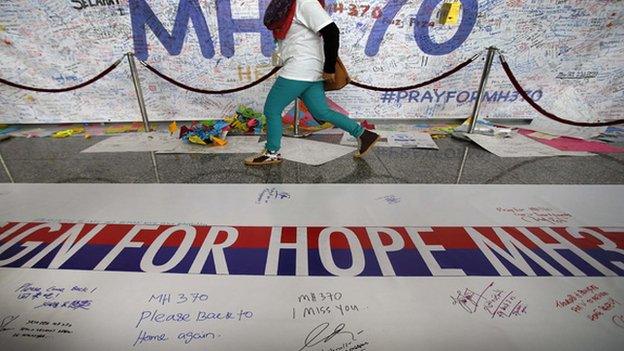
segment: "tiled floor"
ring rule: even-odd
[[[287,161],[277,166],[258,168],[250,168],[243,165],[244,154],[226,154],[222,155],[196,154],[155,155],[160,182],[167,183],[429,183],[452,184],[458,183],[477,184],[624,184],[624,154],[612,154],[589,157],[509,158],[500,158],[471,143],[450,138],[436,140],[440,150],[417,150],[393,148],[377,148],[363,160],[354,159],[350,154],[319,166],[313,166]],[[0,152],[16,183],[152,183],[157,181],[150,152],[83,154],[79,152],[107,137],[94,137],[88,140],[82,138],[56,139],[45,138],[39,139],[16,138],[0,142]],[[0,182],[10,182],[4,170],[0,169]],[[463,172],[460,177],[460,169],[466,150],[468,151]]]

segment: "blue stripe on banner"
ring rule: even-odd
[[[483,252],[477,249],[449,249],[432,252],[433,258],[442,269],[460,269],[468,276],[499,276],[498,272]],[[264,275],[267,263],[268,248],[225,248],[224,253],[228,272],[232,275]],[[405,249],[386,253],[392,270],[396,276],[431,276],[432,272],[416,249]],[[115,247],[111,245],[91,245],[84,246],[69,258],[60,269],[93,270],[109,253]],[[142,272],[140,264],[149,247],[125,248],[112,261],[106,271]],[[618,262],[624,265],[624,256],[619,252],[601,249],[592,249],[583,251],[600,263],[620,276],[624,276],[624,266],[613,264]],[[277,274],[285,276],[296,276],[296,249],[284,249],[280,250]],[[603,276],[600,271],[570,250],[562,249],[556,252],[588,276]],[[318,249],[307,249],[308,269],[307,274],[311,276],[332,276],[322,261]],[[364,249],[364,268],[359,276],[382,276],[383,272],[374,251],[370,249]],[[341,269],[348,269],[354,263],[349,249],[331,249],[332,257],[336,266]],[[188,273],[199,251],[198,247],[193,247],[174,268],[167,272],[173,273]],[[542,249],[531,250],[565,277],[575,275],[566,269],[555,259]],[[162,265],[169,261],[179,248],[175,247],[161,247],[154,258],[153,265]],[[552,275],[520,250],[521,257],[516,257],[515,260],[526,261],[537,277]],[[6,264],[5,267],[21,267],[47,247],[40,245],[27,254],[11,263]],[[514,276],[526,276],[527,274],[500,255],[493,251],[498,261]],[[36,263],[32,268],[48,268],[60,249],[56,248]],[[18,244],[8,248],[0,256],[0,260],[6,260],[17,255],[26,248]],[[217,274],[212,252],[205,261],[201,270],[201,274]]]
[[[613,271],[620,276],[624,276],[624,269],[619,267],[624,267],[624,255],[617,252],[600,249],[592,249],[584,251],[586,252],[595,259],[602,264]],[[612,262],[619,262],[621,265],[617,266]]]

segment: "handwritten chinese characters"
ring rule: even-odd
[[[92,295],[96,292],[97,288],[93,288],[82,286],[58,286],[54,285],[48,286],[38,286],[31,283],[25,283],[15,289],[17,301],[36,301],[35,309],[56,309],[79,310],[89,310],[93,302]]]
[[[466,288],[462,290],[458,290],[454,296],[451,296],[452,305],[458,305],[469,313],[477,313],[477,311],[483,311],[480,313],[485,313],[493,319],[498,318],[504,319],[518,317],[527,313],[527,304],[513,291],[508,291],[504,289],[496,288],[494,282],[492,282],[482,289],[476,291]]]

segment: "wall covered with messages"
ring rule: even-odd
[[[624,113],[624,3],[620,0],[581,1],[577,0],[461,0],[461,11],[456,21],[445,17],[444,4],[453,0],[329,0],[325,4],[342,31],[340,55],[356,81],[383,87],[406,86],[430,79],[452,68],[493,45],[502,50],[515,73],[531,96],[547,109],[569,119],[588,121],[621,118]],[[135,52],[137,57],[184,84],[203,89],[228,89],[248,84],[269,72],[273,38],[260,21],[269,0],[57,0],[35,1],[8,0],[0,2],[0,78],[30,86],[60,88],[78,84],[93,77],[128,52]],[[36,93],[0,85],[0,122],[16,123],[128,121],[141,119],[128,66],[125,60],[116,70],[94,84],[78,90],[62,94]],[[375,92],[352,87],[328,96],[357,118],[456,118],[469,116],[483,65],[483,54],[480,59],[451,77],[426,87],[409,91]],[[273,79],[243,92],[225,95],[205,95],[186,91],[170,84],[138,65],[150,120],[221,118],[243,103],[261,109]],[[503,118],[533,118],[538,115],[515,92],[496,60],[481,115]]]

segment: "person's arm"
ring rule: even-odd
[[[339,49],[339,42],[340,32],[336,24],[332,22],[328,25],[322,28],[319,32],[323,38],[324,44],[324,54],[325,58],[324,67],[324,72],[330,74],[335,74],[335,67]]]

